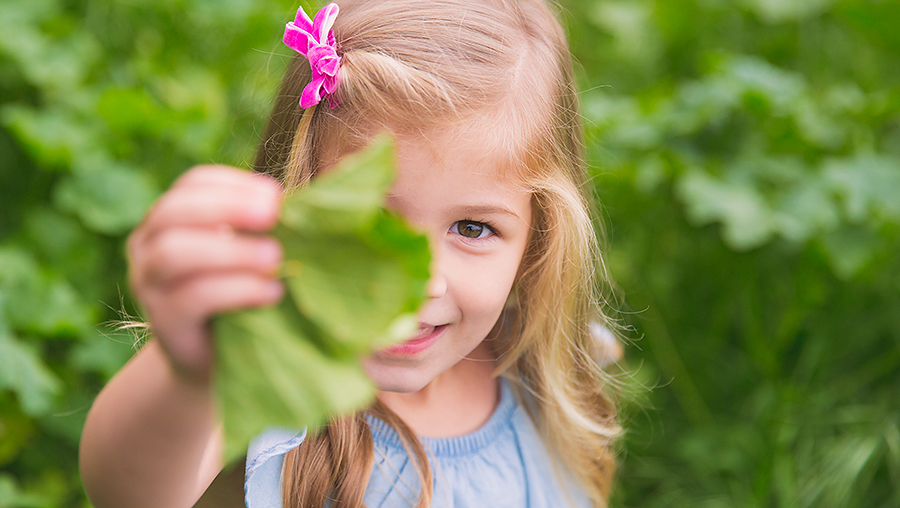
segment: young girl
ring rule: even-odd
[[[597,251],[584,184],[581,137],[569,54],[560,27],[542,0],[348,0],[325,8],[311,24],[299,17],[284,39],[301,52],[288,69],[257,160],[257,176],[223,167],[198,167],[185,174],[158,202],[129,239],[131,283],[150,320],[154,338],[103,390],[90,412],[82,437],[81,464],[84,484],[95,507],[187,507],[192,506],[309,507],[489,506],[494,507],[605,506],[614,469],[611,445],[619,430],[596,360],[588,321],[597,318]],[[206,323],[215,313],[278,302],[284,290],[276,278],[282,251],[265,233],[276,221],[282,189],[301,186],[385,129],[396,139],[399,174],[386,204],[429,235],[435,257],[427,302],[420,311],[420,331],[404,343],[376,352],[363,365],[380,390],[375,404],[362,414],[337,417],[315,437],[282,429],[268,430],[251,444],[244,470],[221,472],[221,432],[210,396],[211,340]]]

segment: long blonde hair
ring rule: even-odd
[[[497,374],[509,378],[558,463],[559,471],[572,475],[599,508],[606,506],[615,467],[612,444],[620,432],[606,378],[591,353],[595,350],[588,322],[611,324],[601,311],[600,284],[607,282],[594,231],[584,173],[583,144],[570,55],[560,26],[543,0],[353,0],[343,2],[334,29],[343,60],[337,108],[317,107],[302,111],[296,101],[311,75],[306,59],[296,56],[289,66],[257,158],[256,170],[276,176],[289,188],[302,185],[345,153],[361,147],[378,128],[424,132],[442,126],[461,127],[474,122],[493,122],[505,136],[496,136],[496,149],[533,195],[533,230],[508,307],[500,317],[492,343],[499,360]],[[283,470],[284,507],[324,506],[329,499],[336,506],[360,507],[372,466],[373,448],[369,427],[361,414],[334,419],[326,428],[286,455]],[[419,507],[431,505],[432,476],[425,451],[410,429],[383,405],[378,402],[368,411],[396,429],[417,469],[421,487]]]

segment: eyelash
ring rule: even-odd
[[[464,219],[451,224],[449,232],[459,236],[466,241],[486,241],[499,235],[496,228],[492,223],[484,221],[480,221],[469,219]],[[468,237],[460,233],[458,227],[463,223],[469,223],[481,226],[486,229],[489,233],[487,236],[472,237]]]

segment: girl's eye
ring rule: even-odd
[[[464,237],[472,239],[478,239],[485,238],[493,234],[492,229],[486,224],[479,222],[467,220],[455,222],[451,227],[451,231],[459,234]]]

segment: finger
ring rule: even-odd
[[[174,228],[158,233],[136,256],[134,262],[135,278],[144,283],[164,286],[175,284],[184,279],[196,276],[204,272],[255,272],[259,275],[273,277],[278,273],[278,267],[282,258],[282,250],[280,244],[272,238],[248,234],[197,229]]]
[[[130,255],[142,249],[147,238],[168,227],[194,224],[203,227],[236,227],[255,231],[269,229],[277,219],[282,193],[281,185],[270,177],[221,166],[202,166],[191,169],[184,175],[155,203],[142,222],[128,237],[128,251]],[[213,201],[216,206],[208,206],[208,201]]]
[[[169,203],[160,203],[139,228],[133,231],[127,239],[127,259],[133,286],[156,279],[165,280],[169,278],[165,275],[168,270],[168,265],[174,265],[174,270],[179,271],[184,263],[199,263],[213,255],[219,267],[225,262],[222,257],[229,255],[241,257],[233,252],[236,247],[223,245],[244,234],[238,232],[231,226],[224,222],[191,225],[190,221],[181,219],[173,224],[173,219],[164,217],[175,213]],[[216,257],[212,249],[226,249]],[[242,265],[249,268],[250,264],[246,260]],[[211,242],[211,245],[201,245],[204,241]],[[203,220],[195,217],[198,222]]]
[[[182,186],[173,188],[155,205],[141,226],[139,236],[151,236],[165,229],[175,227],[192,227],[219,228],[223,226],[252,231],[262,231],[271,228],[277,220],[281,197],[281,191],[268,186],[235,186],[234,185]]]
[[[220,185],[231,185],[239,187],[250,185],[268,186],[275,189],[281,189],[281,184],[275,179],[270,176],[227,166],[215,165],[203,165],[193,167],[182,175],[173,183],[172,187]]]
[[[207,274],[194,277],[166,290],[153,289],[147,292],[145,303],[151,316],[161,322],[183,323],[183,326],[193,327],[202,325],[214,315],[243,308],[256,307],[277,303],[284,294],[284,286],[280,281],[246,272],[219,274]]]
[[[197,277],[186,282],[173,291],[147,291],[143,298],[153,333],[176,366],[180,369],[201,377],[205,376],[211,361],[211,343],[208,329],[209,319],[218,314],[239,309],[276,304],[284,294],[284,286],[278,281],[245,274],[234,274]]]

